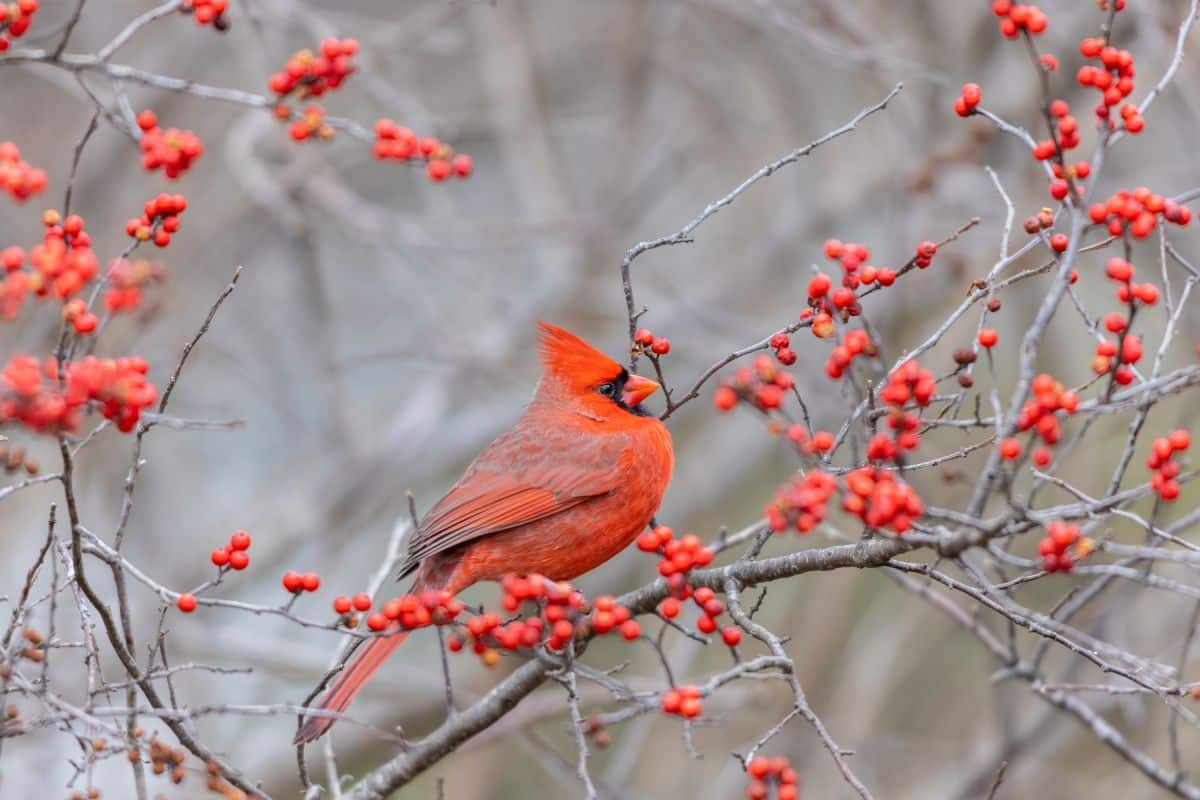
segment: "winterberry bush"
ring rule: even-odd
[[[26,0],[0,6],[0,93],[24,70],[78,87],[54,98],[82,118],[44,143],[0,121],[0,432],[0,550],[9,564],[0,575],[0,790],[68,797],[388,797],[405,787],[437,796],[621,796],[627,782],[652,797],[689,785],[705,797],[1029,796],[1057,776],[1073,793],[1119,783],[1123,792],[1197,797],[1200,587],[1191,433],[1200,365],[1195,323],[1197,162],[1188,136],[1147,141],[1198,78],[1184,69],[1198,12],[1195,0],[1164,11],[1139,1],[1101,0],[1083,9],[995,0],[966,12],[997,63],[945,78],[928,108],[908,100],[924,71],[872,47],[839,49],[836,58],[914,76],[828,127],[801,116],[809,141],[695,203],[683,228],[606,257],[577,294],[625,302],[601,334],[665,388],[660,415],[672,429],[680,467],[666,506],[626,555],[575,585],[522,574],[458,597],[393,583],[424,496],[396,496],[402,482],[445,489],[445,473],[497,431],[504,411],[486,391],[535,355],[492,342],[532,337],[472,318],[455,345],[423,324],[408,328],[399,372],[410,375],[426,360],[455,371],[447,394],[406,378],[365,397],[344,381],[331,319],[343,315],[374,344],[392,344],[393,308],[360,299],[384,285],[371,248],[481,256],[506,293],[489,316],[545,316],[546,293],[506,273],[503,238],[555,234],[496,225],[434,241],[401,211],[380,211],[356,192],[356,181],[443,209],[477,191],[495,208],[499,151],[460,153],[455,128],[413,110],[407,92],[433,91],[456,62],[387,86],[385,35],[348,13],[335,27],[315,10],[282,11],[270,3],[175,0],[133,12],[107,34],[94,1],[54,10]],[[768,246],[730,227],[721,279],[761,299],[729,322],[738,299],[685,277],[665,290],[655,264],[673,250],[701,257],[718,226],[809,159],[824,165],[792,188],[821,204],[857,181],[916,210],[899,226],[813,211],[805,235]],[[244,472],[221,450],[200,472],[166,453],[247,431],[243,424],[178,409],[238,408],[273,383],[309,403],[329,389],[318,445],[271,476],[314,471],[305,491],[275,484],[230,488]],[[292,751],[293,725],[368,638],[416,632],[391,665],[403,687],[365,694],[325,740]],[[306,345],[303,358],[265,359],[232,384],[188,380],[223,325],[244,333],[230,348],[252,347],[270,318]],[[522,201],[552,212],[564,196],[544,177],[554,144],[535,135],[536,102],[495,111],[507,124]],[[848,151],[894,115],[919,115],[939,139],[907,138],[911,186],[856,168]],[[222,84],[168,62],[143,65],[136,45],[156,36],[201,47],[206,63],[252,50],[256,67]],[[464,394],[480,416],[420,451],[407,440],[438,426],[425,417],[383,436],[373,406],[443,409]],[[654,196],[685,157],[638,175],[638,139],[623,127],[604,164],[565,159]],[[406,273],[401,293],[447,315],[479,287],[448,268]],[[290,296],[294,284],[256,276],[254,238],[273,225],[288,233],[307,306]],[[144,511],[177,484],[222,505],[228,527],[207,525],[211,510]],[[349,232],[334,276],[315,270],[316,229]],[[233,200],[221,171],[227,162],[258,210],[212,226]],[[974,180],[987,202],[940,202],[932,186]],[[527,74],[497,45],[477,82]],[[884,679],[912,681],[906,715],[886,715]],[[787,35],[824,36],[779,5],[768,24]],[[307,520],[313,502],[346,474],[345,491],[318,525]],[[230,105],[246,115],[225,136],[206,125],[207,110]],[[918,705],[972,750],[950,759]],[[386,537],[359,535],[364,506],[394,519]],[[823,635],[845,643],[824,666],[805,649]],[[867,609],[834,579],[894,596]],[[792,205],[757,209],[782,229],[800,226]],[[284,407],[266,421],[298,440],[308,435]],[[101,165],[114,191],[84,192],[81,177]],[[1002,720],[941,708],[943,691]],[[787,250],[785,274],[766,276],[767,250]],[[1153,25],[1169,32],[1159,53],[1138,46]],[[471,759],[520,739],[485,771]],[[378,373],[395,352],[372,349],[364,359]],[[304,368],[319,374],[300,392],[288,375]],[[1051,740],[1074,743],[1047,766]],[[408,449],[400,464],[370,448]],[[160,317],[182,326],[164,343]],[[455,289],[425,302],[438,281]],[[512,775],[547,772],[524,786]]]

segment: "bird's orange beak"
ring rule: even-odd
[[[626,380],[621,398],[623,403],[631,408],[637,406],[647,397],[660,388],[658,383],[654,381],[632,373]]]

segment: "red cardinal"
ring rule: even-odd
[[[544,372],[531,401],[513,428],[484,449],[450,491],[427,513],[410,540],[400,577],[417,572],[410,594],[432,589],[457,593],[479,581],[498,580],[505,575],[538,573],[555,580],[570,580],[602,564],[624,549],[645,529],[658,508],[673,470],[671,437],[662,422],[642,410],[640,403],[659,387],[655,382],[631,373],[575,335],[539,321]],[[369,641],[337,677],[316,708],[342,712],[392,651],[406,639],[407,631]],[[334,723],[333,717],[308,717],[296,735],[296,743],[315,741]]]

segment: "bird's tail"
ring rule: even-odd
[[[409,635],[409,631],[400,631],[390,635],[371,639],[357,652],[335,679],[317,705],[312,709],[340,713],[345,711],[353,699],[389,656]],[[337,716],[308,715],[299,729],[292,743],[299,744],[311,742],[321,737],[336,722]],[[409,591],[414,595],[433,587],[419,577]]]

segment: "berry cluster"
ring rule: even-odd
[[[27,162],[21,159],[19,148],[11,141],[0,142],[0,188],[7,192],[18,202],[23,202],[30,197],[43,191],[47,182],[47,176],[44,170],[33,167]],[[6,7],[0,2],[0,20]],[[6,40],[0,35],[1,46]],[[0,46],[0,52],[5,48]]]
[[[39,0],[16,0],[18,1],[8,5],[0,3],[0,52],[7,50],[11,40],[19,38],[27,32],[33,21],[33,17],[39,6]]]
[[[88,309],[87,303],[82,298],[73,298],[63,306],[62,315],[64,322],[70,324],[79,335],[89,335],[97,329],[99,321],[95,314],[91,313]]]
[[[464,605],[447,591],[427,590],[418,595],[408,594],[393,598],[384,603],[379,611],[368,616],[366,622],[369,629],[377,632],[391,628],[395,629],[412,630],[433,625],[446,625],[453,621],[464,609]]]
[[[173,783],[180,784],[186,778],[186,771],[184,765],[186,758],[186,752],[181,748],[176,748],[161,742],[156,736],[152,736],[149,747],[149,756],[151,761],[152,771],[155,775],[168,774]],[[136,755],[136,750],[132,750],[131,754]],[[140,733],[140,727],[136,731]]]
[[[281,582],[285,590],[293,594],[298,594],[302,592],[316,592],[320,587],[320,578],[316,573],[310,572],[302,574],[292,570],[288,570],[282,576]],[[368,597],[368,609],[370,606],[370,602]]]
[[[770,337],[768,341],[769,346],[775,350],[776,359],[785,366],[791,366],[797,361],[797,354],[790,346],[790,336],[785,332],[777,332]]]
[[[707,587],[701,587],[690,592],[690,597],[702,611],[696,622],[697,630],[705,634],[711,634],[719,628],[718,619],[725,611],[725,604],[716,598],[714,590]],[[682,601],[687,599],[689,593],[686,589],[683,597],[672,595],[663,599],[658,606],[658,614],[667,619],[674,619],[682,610]],[[741,631],[733,626],[727,626],[721,630],[722,640],[732,648],[741,642]]]
[[[351,38],[344,39],[328,38],[321,41],[318,54],[306,49],[295,52],[287,61],[283,70],[270,76],[268,83],[269,89],[281,99],[292,94],[299,99],[318,97],[341,86],[345,79],[355,71],[354,56],[358,50],[358,42]]]
[[[53,297],[64,302],[81,289],[97,274],[99,267],[98,259],[91,247],[90,236],[85,232],[83,219],[76,214],[62,220],[58,212],[50,210],[42,216],[46,227],[43,242],[33,247],[28,254],[30,271],[23,271],[27,255],[20,247],[12,246],[0,251],[0,262],[7,274],[0,290],[0,312],[6,320],[17,317],[27,296],[31,293],[39,297]]]
[[[634,353],[648,352],[656,356],[669,354],[671,345],[669,339],[655,336],[649,328],[639,328],[634,335]]]
[[[170,244],[172,234],[178,231],[180,224],[179,217],[187,207],[186,198],[180,194],[161,193],[155,198],[145,203],[142,217],[128,219],[125,228],[126,234],[140,241],[152,240],[157,247],[165,247]]]
[[[481,657],[486,665],[493,666],[500,656],[495,647],[511,651],[543,645],[553,651],[561,651],[579,632],[586,631],[588,608],[583,595],[564,582],[556,582],[539,575],[520,576],[510,575],[502,579],[502,607],[511,612],[518,612],[527,604],[536,607],[536,613],[504,623],[494,612],[472,616],[466,623],[466,633],[471,642],[473,652]],[[599,634],[605,634],[618,629],[627,641],[640,637],[640,625],[630,618],[630,612],[609,596],[602,596],[594,603],[591,621],[592,630]],[[466,641],[460,634],[454,634],[447,644],[453,652],[463,651]]]
[[[902,364],[888,376],[887,384],[880,390],[879,399],[889,407],[886,425],[894,433],[891,437],[882,433],[875,434],[868,444],[868,458],[873,461],[888,460],[897,460],[904,452],[916,449],[920,442],[918,430],[920,423],[919,415],[905,410],[911,403],[922,409],[932,401],[936,388],[936,383],[930,371],[921,367],[917,361],[910,359]]]
[[[14,443],[10,448],[0,441],[0,463],[6,473],[12,473],[23,468],[28,475],[35,475],[40,471],[40,466],[34,458],[28,455],[24,447]]]
[[[1160,195],[1152,193],[1146,187],[1139,187],[1131,192],[1124,189],[1118,190],[1104,202],[1092,204],[1089,208],[1089,216],[1092,222],[1107,225],[1110,235],[1121,236],[1127,230],[1136,238],[1144,238],[1154,231],[1159,215],[1167,221],[1180,226],[1185,226],[1190,222],[1192,215],[1190,209]]]
[[[109,266],[104,294],[104,308],[111,313],[120,313],[134,310],[141,305],[143,287],[152,282],[162,281],[163,271],[160,263],[144,259],[117,259]]]
[[[1185,452],[1190,446],[1190,435],[1186,430],[1177,429],[1168,436],[1156,438],[1152,444],[1152,451],[1146,462],[1147,466],[1153,473],[1150,484],[1157,495],[1164,501],[1173,501],[1180,495],[1180,485],[1175,479],[1179,475],[1181,468],[1174,458],[1175,453]]]
[[[1104,38],[1084,38],[1080,44],[1080,52],[1085,58],[1097,60],[1101,66],[1089,65],[1081,66],[1077,74],[1077,81],[1082,86],[1094,88],[1102,94],[1100,103],[1095,107],[1095,114],[1102,127],[1112,128],[1111,109],[1120,103],[1133,92],[1135,71],[1132,53],[1106,44]],[[1126,131],[1135,135],[1144,129],[1144,121],[1137,107],[1126,102],[1120,112]]]
[[[334,135],[334,128],[326,121],[326,112],[322,106],[315,104],[310,104],[304,108],[299,118],[293,121],[289,129],[289,135],[294,141],[301,142],[313,137],[323,140],[331,139]],[[290,115],[290,111],[284,106],[277,107],[277,113],[285,117]]]
[[[686,719],[692,719],[699,716],[702,712],[702,691],[699,687],[691,685],[685,685],[667,690],[661,698],[660,707],[664,713],[680,716]]]
[[[451,146],[432,136],[419,137],[410,129],[397,125],[394,121],[385,118],[377,121],[375,128],[376,140],[373,146],[373,154],[377,159],[407,161],[420,158],[425,160],[427,176],[434,182],[442,181],[453,175],[463,179],[469,177],[473,171],[473,162],[470,156],[463,154],[456,154]]]
[[[695,567],[704,567],[710,564],[714,557],[713,551],[705,546],[697,536],[690,534],[676,539],[673,529],[665,525],[660,525],[644,532],[636,540],[637,548],[643,552],[660,554],[662,558],[658,565],[658,573],[668,579],[669,586],[674,593],[682,593],[685,599],[687,595],[683,590],[687,573]]]
[[[831,379],[836,380],[842,378],[856,356],[864,355],[870,357],[874,357],[877,351],[869,336],[865,330],[854,329],[846,332],[841,342],[832,349],[826,362],[825,372]]]
[[[772,500],[764,509],[764,516],[770,529],[775,532],[781,532],[792,527],[801,534],[807,534],[817,527],[825,518],[830,500],[838,491],[838,484],[833,476],[819,469],[811,469],[806,474],[793,476],[789,483],[780,488]]]
[[[1052,460],[1052,454],[1047,448],[1057,444],[1061,436],[1061,429],[1056,412],[1061,411],[1068,415],[1074,414],[1079,404],[1079,397],[1076,392],[1067,389],[1051,375],[1042,373],[1036,376],[1031,383],[1032,398],[1025,403],[1017,419],[1016,428],[1018,432],[1034,430],[1047,447],[1038,446],[1034,449],[1032,458],[1035,465],[1041,468],[1048,466]],[[1013,459],[1019,457],[1021,450],[1020,443],[1014,439],[1006,439],[1001,444],[1000,452],[1003,457]]]
[[[902,534],[911,528],[911,520],[924,514],[924,505],[910,485],[896,478],[895,474],[891,471],[868,465],[849,472],[845,477],[846,490],[842,504],[843,510],[860,518],[867,527],[877,529],[888,527],[897,534]]]
[[[816,431],[810,436],[806,427],[799,424],[791,424],[784,431],[787,437],[796,447],[799,452],[803,455],[811,456],[820,453],[827,453],[832,450],[836,440],[832,433],[825,431]]]
[[[140,142],[142,153],[142,166],[150,172],[161,168],[168,179],[173,180],[181,176],[203,152],[203,143],[192,131],[173,128],[164,129],[159,127],[156,115],[148,109],[139,113],[136,118],[137,125],[143,132]]]
[[[955,101],[954,105],[954,109],[959,116],[964,117],[970,116],[981,101],[982,93],[981,87],[976,83],[968,83],[963,86],[961,94]]]
[[[795,800],[799,797],[798,776],[785,757],[768,758],[758,755],[746,765],[746,771],[751,780],[746,791],[747,800],[766,800],[770,795],[770,784],[776,784],[775,800]]]
[[[1042,568],[1046,573],[1063,572],[1070,572],[1077,560],[1084,558],[1093,550],[1094,544],[1089,538],[1080,536],[1078,526],[1057,520],[1047,526],[1046,535],[1039,543],[1038,552],[1042,559]]]
[[[182,0],[179,9],[181,13],[192,15],[198,25],[212,25],[215,30],[223,32],[229,29],[229,21],[225,14],[228,8],[228,0]]]
[[[250,564],[250,557],[248,551],[251,544],[251,537],[245,530],[237,530],[231,536],[228,544],[214,549],[210,555],[211,562],[219,568],[223,569],[227,566],[235,570],[244,570]]]
[[[370,610],[374,604],[370,595],[364,592],[359,592],[352,597],[343,595],[335,597],[333,601],[333,609],[341,618],[340,622],[345,626],[352,629],[358,626],[358,618],[354,612],[364,613]]]
[[[1140,304],[1150,306],[1157,302],[1159,295],[1158,289],[1151,283],[1138,284],[1133,282],[1134,266],[1122,258],[1114,257],[1106,264],[1106,275],[1118,285],[1116,295],[1120,301],[1128,305],[1130,313],[1128,318],[1118,313],[1111,313],[1105,317],[1106,330],[1117,335],[1117,340],[1104,339],[1097,344],[1092,365],[1093,371],[1100,376],[1113,371],[1113,380],[1119,385],[1127,385],[1133,381],[1135,376],[1131,366],[1142,358],[1144,350],[1140,337],[1126,331]]]
[[[1010,39],[1018,37],[1023,31],[1033,35],[1038,35],[1045,31],[1048,25],[1048,19],[1046,15],[1038,6],[1005,0],[994,0],[991,6],[992,12],[999,18],[999,29],[1003,36]]]
[[[155,402],[158,390],[146,380],[147,363],[139,358],[101,359],[89,356],[80,361],[67,364],[62,375],[56,361],[50,358],[42,365],[32,356],[13,356],[0,375],[0,421],[20,422],[37,431],[54,430],[76,430],[87,407],[94,403],[105,417],[115,422],[119,430],[127,433],[136,426],[142,410]]]
[[[714,404],[718,411],[726,412],[732,409],[740,401],[748,402],[765,413],[782,405],[785,391],[792,389],[795,384],[792,374],[777,367],[774,361],[768,356],[762,355],[755,359],[754,367],[742,367],[735,371],[732,380],[721,383],[714,396]]]

